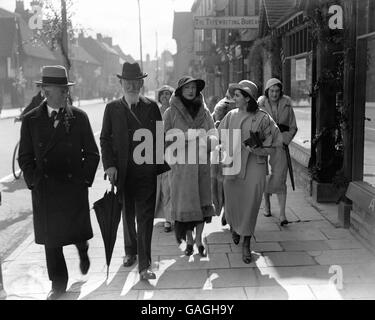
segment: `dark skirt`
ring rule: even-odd
[[[181,244],[182,240],[186,241],[186,237],[187,231],[193,231],[196,226],[202,223],[211,223],[212,219],[212,215],[208,217],[204,217],[202,221],[191,221],[187,222],[175,221],[175,223],[174,227],[176,239],[178,244]]]

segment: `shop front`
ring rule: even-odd
[[[374,250],[375,246],[375,23],[374,19],[375,13],[375,2],[371,0],[356,1],[357,18],[356,21],[356,40],[354,101],[353,124],[353,143],[351,152],[352,156],[352,180],[349,185],[346,195],[352,202],[350,217],[350,228],[360,239],[364,243],[368,244],[370,249]]]

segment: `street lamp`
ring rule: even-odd
[[[139,20],[139,30],[140,46],[140,61],[142,72],[143,70],[143,60],[142,56],[143,58],[142,51],[142,38],[141,21],[141,15],[140,4],[140,0],[136,0],[138,1]]]
[[[70,67],[70,62],[68,56],[68,41],[67,22],[67,15],[66,0],[61,0],[61,5],[62,25],[62,45],[61,47],[63,56],[65,61],[64,62],[66,68],[69,73]]]
[[[142,38],[141,21],[141,15],[140,4],[140,0],[138,0],[138,4],[139,20],[139,29],[140,47],[140,61],[142,73],[144,71],[143,66],[142,43]],[[144,86],[142,86],[142,94],[144,94]]]

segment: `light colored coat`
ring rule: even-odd
[[[259,107],[268,113],[273,119],[276,123],[284,125],[289,126],[289,131],[282,132],[283,140],[283,144],[289,145],[292,140],[297,133],[297,129],[296,118],[292,107],[291,98],[285,95],[283,95],[278,104],[277,111],[272,107],[269,100],[266,96],[262,96],[258,99],[258,103]]]
[[[284,95],[280,100],[278,104],[277,109],[272,107],[268,98],[263,96],[258,99],[258,105],[273,118],[277,124],[285,125],[289,127],[289,131],[281,132],[283,143],[288,146],[296,134],[297,130],[296,118],[292,107],[290,97]],[[269,161],[271,168],[271,172],[267,179],[267,184],[265,190],[266,193],[271,194],[284,194],[287,192],[287,188],[286,184],[288,167],[287,164],[287,160],[284,148],[282,146],[276,149],[274,153],[270,157]]]
[[[210,158],[211,157],[207,156],[207,164],[198,164],[199,153],[197,152],[196,164],[181,164],[179,163],[171,165],[171,203],[172,219],[182,222],[197,221],[202,221],[204,217],[215,216],[212,200],[211,193]],[[168,137],[168,131],[172,129],[178,129],[185,133],[190,129],[203,129],[207,131],[214,128],[214,123],[210,112],[204,102],[202,94],[200,97],[202,104],[198,112],[197,116],[193,119],[181,101],[179,97],[172,95],[170,102],[170,107],[165,112],[163,116],[164,122],[164,128]],[[189,143],[186,141],[185,148],[186,160],[189,153]],[[206,152],[210,152],[209,147]]]

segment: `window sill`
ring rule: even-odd
[[[356,181],[350,183],[346,195],[347,197],[363,210],[371,214],[375,214],[375,188],[366,183],[362,181]]]

